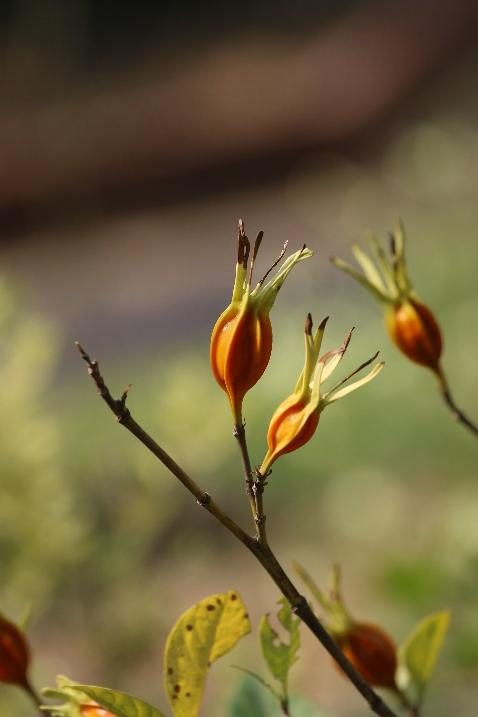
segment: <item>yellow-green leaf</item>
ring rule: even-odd
[[[114,717],[164,717],[164,715],[155,708],[141,700],[121,692],[102,687],[80,684],[60,675],[57,679],[57,688],[44,688],[41,693],[52,699],[64,701],[62,705],[45,705],[41,707],[54,717],[81,717],[85,706],[91,707],[97,705]]]
[[[401,689],[406,689],[411,686],[421,695],[432,674],[436,664],[449,623],[450,615],[448,611],[441,611],[428,616],[419,623],[398,649],[398,655],[399,665],[397,673],[397,681]]]
[[[289,643],[283,642],[276,631],[271,626],[267,614],[262,618],[259,630],[261,646],[264,657],[270,671],[274,678],[280,682],[284,697],[288,692],[288,677],[291,666],[299,659],[297,655],[300,645],[299,619],[294,616],[288,602],[284,597],[279,600],[281,607],[277,615],[282,626],[289,634]]]
[[[154,707],[139,699],[122,692],[102,687],[78,684],[79,685],[71,685],[69,689],[85,695],[101,707],[110,712],[117,717],[163,717],[165,716]]]
[[[188,609],[179,619],[168,636],[165,651],[164,667],[165,671],[165,688],[175,717],[196,717],[199,712],[208,668],[213,662],[233,648],[236,643],[251,630],[250,622],[243,602],[235,590],[230,592],[210,596]]]

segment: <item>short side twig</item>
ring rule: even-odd
[[[214,502],[210,494],[202,490],[133,418],[126,405],[127,391],[118,399],[113,398],[101,374],[97,361],[92,360],[86,351],[78,343],[76,344],[100,395],[121,424],[152,452],[160,461],[183,485],[196,499],[197,503],[203,507],[210,513],[254,555],[289,602],[294,612],[307,626],[337,663],[358,691],[367,702],[371,710],[380,717],[398,717],[355,669],[314,613],[305,598],[299,592],[285,572],[268,544],[248,534]]]
[[[260,542],[267,543],[266,526],[266,520],[263,507],[263,495],[265,483],[257,473],[257,471],[253,471],[246,438],[245,423],[239,425],[235,425],[233,434],[237,441],[240,451],[246,485],[246,494],[248,495],[256,531],[256,539]]]
[[[36,707],[40,715],[43,715],[43,717],[50,717],[51,714],[49,710],[41,706],[44,704],[42,699],[33,686],[31,682],[27,679],[23,687],[25,691],[29,696],[32,700]]]

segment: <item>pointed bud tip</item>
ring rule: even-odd
[[[308,336],[312,334],[313,322],[311,313],[308,313],[305,322],[305,332]]]
[[[328,316],[322,320],[322,321],[319,326],[319,330],[321,331],[324,331],[326,325],[330,317]]]

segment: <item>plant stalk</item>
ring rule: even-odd
[[[478,427],[456,404],[450,390],[449,384],[441,367],[439,367],[437,373],[441,395],[444,400],[454,419],[459,423],[463,425],[476,436],[478,436]]]
[[[133,418],[126,404],[127,388],[118,400],[113,398],[100,372],[98,362],[92,360],[78,342],[77,347],[102,398],[116,417],[117,421],[129,431],[158,458],[161,463],[171,472],[196,499],[198,503],[210,513],[254,555],[289,602],[294,612],[307,626],[340,667],[358,691],[368,703],[371,710],[380,717],[398,717],[368,684],[355,669],[311,609],[306,599],[301,595],[280,564],[267,542],[261,540],[248,534],[231,518],[223,511],[207,492],[202,490],[188,475]],[[244,456],[250,468],[244,432],[243,443],[245,450]]]

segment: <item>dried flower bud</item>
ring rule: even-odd
[[[353,622],[347,632],[336,639],[343,652],[361,675],[370,685],[377,687],[383,687],[396,690],[395,675],[397,667],[397,654],[395,644],[389,635],[376,624]]]
[[[442,338],[440,329],[431,311],[423,304],[415,300],[409,300],[388,310],[386,314],[386,323],[389,334],[397,346],[408,358],[416,363],[430,368],[438,374],[439,366],[442,350]]]
[[[263,475],[267,474],[273,462],[282,455],[298,449],[311,439],[318,425],[321,412],[328,405],[343,397],[373,379],[383,368],[383,363],[377,363],[365,377],[348,385],[344,386],[356,373],[370,364],[376,357],[374,356],[329,390],[323,392],[322,385],[332,373],[345,353],[351,339],[351,331],[339,349],[326,353],[319,359],[319,354],[327,319],[323,320],[313,336],[312,331],[312,318],[309,313],[305,326],[305,363],[293,393],[281,403],[271,418],[267,435],[268,451],[258,471]]]
[[[372,293],[381,303],[384,308],[387,328],[390,336],[399,349],[411,360],[419,364],[430,368],[441,376],[440,361],[442,350],[442,339],[440,329],[436,320],[429,308],[419,301],[407,273],[404,248],[405,238],[403,226],[401,224],[390,237],[390,259],[375,238],[371,235],[372,250],[375,256],[375,263],[357,245],[353,245],[353,252],[362,272],[333,256],[332,262],[354,278]]]
[[[25,637],[21,631],[11,622],[0,616],[0,682],[14,684],[28,689],[28,679],[27,674],[30,662],[30,651]]]
[[[270,270],[251,292],[251,284],[253,267],[263,235],[261,231],[255,241],[252,258],[249,264],[250,242],[245,234],[243,221],[240,219],[238,237],[238,258],[236,266],[236,274],[231,303],[219,317],[212,332],[210,350],[211,365],[213,374],[221,388],[227,393],[236,425],[242,424],[242,405],[244,397],[248,390],[254,386],[263,374],[268,364],[272,349],[272,330],[269,314],[278,293],[287,276],[295,264],[312,256],[312,252],[304,247],[286,260],[272,280],[265,282]],[[279,258],[271,269],[279,262],[285,252],[285,247]]]
[[[320,606],[324,610],[327,629],[334,638],[346,656],[365,680],[372,686],[389,688],[396,691],[395,676],[397,665],[397,649],[391,637],[381,628],[371,623],[359,622],[353,619],[348,610],[342,597],[341,584],[341,573],[338,565],[334,565],[330,574],[329,589],[326,593],[320,589],[311,576],[299,563],[294,563],[294,568],[309,589]]]

